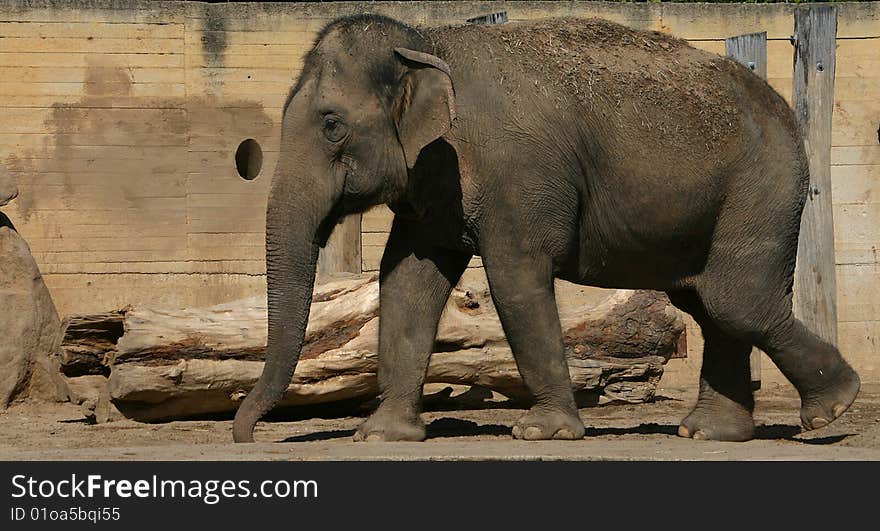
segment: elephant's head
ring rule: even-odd
[[[337,20],[323,29],[305,60],[303,70],[286,103],[282,123],[281,148],[268,199],[266,233],[266,257],[268,301],[268,339],[266,363],[257,385],[247,396],[236,414],[233,431],[235,442],[252,441],[255,422],[276,404],[288,387],[300,353],[308,319],[319,247],[323,246],[340,217],[383,202],[394,204],[406,194],[410,172],[423,148],[449,131],[454,117],[454,93],[448,65],[427,51],[433,48],[418,31],[384,17],[360,16]]]
[[[4,167],[0,166],[0,206],[3,206],[7,204],[18,196],[18,189],[12,176]]]

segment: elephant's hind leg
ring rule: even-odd
[[[380,277],[380,317],[378,375],[381,402],[374,414],[359,427],[355,435],[355,441],[420,441],[426,437],[425,427],[420,418],[420,405],[423,385],[440,317],[451,290],[466,268],[470,255],[439,249],[425,248],[417,231],[395,220],[382,261]]]
[[[675,306],[691,315],[700,326],[704,340],[704,347],[698,400],[690,414],[682,420],[679,429],[679,436],[701,439],[728,441],[745,441],[753,438],[754,426],[752,415],[754,403],[751,389],[749,359],[751,345],[722,332],[709,316],[696,293],[688,291],[668,292],[670,300]]]
[[[824,341],[806,328],[792,313],[791,275],[779,276],[780,268],[764,262],[760,253],[747,253],[741,261],[729,260],[727,274],[711,270],[699,280],[698,292],[711,319],[722,332],[763,350],[797,390],[801,398],[801,421],[806,430],[824,427],[845,412],[855,399],[860,387],[859,377],[834,346]],[[793,263],[787,270],[793,271]]]
[[[819,338],[791,314],[784,322],[770,331],[758,342],[758,346],[767,352],[773,361],[796,388],[801,398],[801,421],[804,428],[809,430],[824,427],[844,413],[856,398],[860,388],[860,380],[857,374],[843,358],[837,348]]]

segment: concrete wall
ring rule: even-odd
[[[61,314],[102,311],[132,303],[203,305],[248,296],[264,288],[263,240],[264,200],[278,151],[280,109],[315,33],[335,16],[369,11],[391,15],[407,22],[427,25],[457,23],[473,16],[506,9],[511,20],[558,16],[600,16],[635,27],[670,32],[708,50],[723,54],[725,37],[755,31],[768,31],[768,74],[770,83],[788,99],[791,92],[793,9],[792,5],[682,4],[631,4],[580,2],[475,2],[280,4],[200,4],[195,2],[0,0],[0,159],[18,179],[21,195],[8,213],[30,244]],[[880,148],[880,3],[840,4],[832,150],[841,348],[863,373],[880,378]],[[375,208],[363,216],[363,266],[375,270],[391,222],[387,208]],[[250,136],[261,142],[266,158],[262,174],[254,181],[244,181],[234,172],[233,153],[239,142]],[[696,371],[694,349],[687,372]]]

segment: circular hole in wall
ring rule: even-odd
[[[237,171],[240,177],[246,180],[254,180],[260,173],[263,159],[261,147],[256,140],[250,138],[241,142],[235,154],[235,162]]]

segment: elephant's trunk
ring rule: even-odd
[[[295,193],[292,182],[272,186],[267,212],[266,251],[268,317],[268,339],[265,365],[258,382],[239,407],[234,420],[233,437],[235,442],[253,442],[253,430],[258,420],[277,404],[288,387],[299,358],[307,326],[314,284],[316,263],[319,250],[320,235],[328,225],[332,228],[332,198],[328,197],[322,202],[331,203],[316,208],[316,196],[324,194]]]

